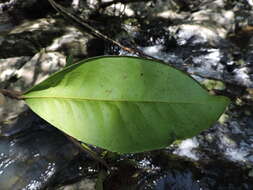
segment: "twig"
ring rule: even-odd
[[[48,0],[55,10],[56,10],[61,14],[69,18],[77,23],[83,27],[87,30],[90,31],[93,36],[100,38],[116,45],[122,49],[128,52],[133,54],[137,54],[141,57],[144,57],[152,59],[157,59],[152,56],[150,56],[142,52],[141,50],[128,47],[125,46],[114,40],[106,35],[103,34],[99,31],[93,27],[89,25],[89,24],[79,17],[78,16],[71,13],[65,8],[59,4],[58,4],[53,0]]]
[[[65,133],[63,134],[74,144],[82,151],[87,153],[93,158],[98,161],[109,170],[110,168],[107,163],[94,152],[91,150],[82,146],[81,143],[80,144],[77,140],[70,136]]]
[[[3,95],[8,97],[12,99],[21,100],[23,99],[21,95],[22,95],[22,93],[18,91],[4,89],[0,89],[0,93],[3,94]]]

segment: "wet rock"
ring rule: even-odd
[[[0,93],[0,105],[3,105],[5,103],[5,99],[4,95]]]
[[[25,103],[24,102],[11,99],[5,97],[0,105],[0,124],[7,123],[9,123],[18,117],[19,114],[23,111],[24,111],[25,107]]]
[[[74,184],[64,186],[56,189],[57,190],[94,190],[95,188],[95,184],[94,180],[89,179],[85,179],[83,180],[82,180]]]
[[[10,19],[7,14],[2,11],[1,8],[1,4],[0,7],[0,34],[3,34],[11,30],[14,26],[11,22]]]
[[[28,21],[20,25],[9,31],[7,35],[0,36],[0,58],[0,72],[0,87],[5,88],[12,88],[23,91],[37,83],[53,72],[57,71],[65,65],[66,56],[72,56],[75,62],[90,55],[101,55],[104,51],[104,42],[97,40],[89,35],[82,33],[81,31],[74,27],[66,25],[63,20],[60,19],[44,18],[33,21]],[[97,46],[97,48],[93,46]]]
[[[23,67],[16,71],[19,80],[15,82],[15,86],[19,86],[19,90],[27,89],[47,78],[49,75],[57,71],[62,68],[63,68],[66,63],[66,57],[60,53],[58,52],[46,52],[42,50],[42,51],[34,55]]]
[[[61,190],[69,190],[90,189],[95,189],[95,187],[97,180],[98,174],[100,169],[99,165],[94,159],[83,153],[81,153],[73,160],[69,163],[69,167],[64,169],[60,171],[59,172],[52,181],[51,185],[49,187],[48,185],[48,190],[56,190],[54,189]]]
[[[27,56],[24,56],[20,57],[16,57],[4,59],[0,59],[0,88],[8,88],[11,82],[15,82],[18,79],[17,72],[18,69],[23,68],[21,67],[25,65],[25,63],[31,58]]]
[[[71,160],[73,160],[79,151],[72,143],[68,141],[64,135],[34,114],[30,112],[26,112],[21,116],[17,122],[12,125],[1,125],[0,150],[1,150],[0,157],[1,164],[0,165],[0,184],[2,189],[43,189],[49,185],[56,174],[63,169],[68,166]]]
[[[69,55],[73,56],[74,60],[78,60],[83,59],[89,56],[91,56],[90,47],[91,46],[97,45],[97,48],[93,48],[91,49],[95,52],[93,54],[98,55],[96,56],[103,54],[104,52],[104,44],[103,40],[99,40],[95,38],[94,38],[90,35],[80,31],[80,30],[72,26],[67,26],[69,27],[65,27],[65,33],[54,40],[54,42],[47,47],[45,51],[55,51],[60,52],[65,55]]]
[[[0,59],[0,88],[7,89],[9,88],[13,90],[17,90],[24,89],[20,86],[16,88],[14,84],[19,80],[18,70],[23,67],[26,63],[26,62],[30,60],[30,57],[26,56],[21,56],[23,57],[16,57],[5,59]],[[0,105],[0,123],[7,123],[11,121],[17,117],[24,109],[25,107],[24,102],[15,100],[8,98],[4,98],[4,100]]]
[[[169,189],[174,190],[178,189],[187,190],[197,190],[201,189],[201,188],[197,181],[194,180],[191,172],[189,171],[179,171],[175,170],[167,173],[162,176],[152,179],[153,181],[153,183],[152,183],[143,187],[138,189],[149,189],[162,190]]]
[[[70,185],[66,185],[56,189],[57,190],[95,190],[95,186],[96,184],[94,180],[88,179],[84,179],[76,183]]]
[[[1,50],[0,58],[5,58],[21,56],[32,56],[37,53],[44,47],[47,51],[57,51],[62,53],[66,55],[71,55],[77,60],[88,56],[89,53],[87,49],[89,49],[88,45],[89,41],[96,39],[89,35],[82,32],[76,28],[70,25],[66,25],[65,21],[61,19],[43,18],[33,21],[27,21],[22,24],[17,26],[10,31],[6,35],[0,36],[0,52]],[[97,51],[96,55],[102,54],[104,50],[103,51],[104,42],[102,41]]]
[[[173,153],[178,155],[183,156],[190,158],[194,160],[199,160],[199,158],[194,151],[198,146],[199,148],[199,143],[196,138],[192,138],[194,139],[187,139],[182,141],[178,146],[178,147]]]
[[[248,190],[253,187],[252,178],[248,175],[250,170],[247,168],[243,168],[233,163],[218,159],[207,161],[204,160],[195,162],[175,156],[171,155],[170,151],[156,151],[149,153],[124,156],[121,156],[119,160],[115,161],[117,164],[118,170],[114,170],[104,181],[104,189],[127,189],[150,190],[148,189],[164,190],[168,189],[175,190],[179,189],[190,190],[197,190],[202,189],[209,190],[216,189],[225,190],[229,189],[233,190],[242,189]]]
[[[1,51],[0,57],[3,58],[22,56],[31,56],[38,52],[41,48],[44,48],[51,44],[55,38],[62,35],[64,30],[59,27],[57,27],[57,21],[53,19],[41,19],[39,20],[27,22],[16,27],[10,32],[9,31],[8,35],[0,36],[0,53]]]
[[[40,18],[44,16],[48,13],[53,10],[48,1],[26,0],[28,1],[16,0],[10,0],[2,4],[3,9],[8,12],[8,13],[12,19],[13,22],[20,22],[24,19],[28,18],[31,19]]]

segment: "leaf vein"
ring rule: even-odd
[[[62,99],[66,100],[81,101],[93,101],[114,102],[127,102],[144,103],[160,103],[177,104],[207,104],[209,103],[203,102],[187,102],[167,101],[145,100],[136,100],[118,99],[104,99],[88,98],[70,97],[52,96],[24,96],[21,98],[26,99]]]

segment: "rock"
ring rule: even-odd
[[[57,71],[65,65],[66,56],[72,56],[75,61],[85,58],[90,54],[94,56],[103,54],[104,42],[97,40],[89,35],[84,34],[74,27],[65,25],[64,21],[60,19],[43,18],[33,21],[28,21],[16,27],[7,34],[2,37],[2,41],[0,40],[0,63],[2,63],[0,66],[0,87],[5,88],[14,88],[22,91],[33,86],[35,84],[44,79],[50,74]],[[99,48],[93,48],[94,44]],[[96,51],[92,50],[89,49],[96,49]]]
[[[5,102],[5,98],[3,94],[1,92],[0,95],[0,106],[2,106]]]
[[[208,161],[204,160],[193,162],[182,157],[172,156],[169,151],[160,150],[149,153],[134,155],[122,156],[117,162],[118,170],[112,171],[110,175],[104,180],[104,189],[128,189],[149,190],[153,189],[158,190],[168,190],[166,189],[175,190],[181,189],[188,190],[198,190],[200,189],[211,190],[219,187],[220,190],[225,190],[229,189],[233,190],[242,189],[249,190],[253,187],[252,178],[248,174],[248,168],[242,168],[232,162],[217,159]]]
[[[190,158],[194,160],[198,160],[199,159],[194,152],[194,148],[196,148],[200,145],[199,144],[196,138],[192,138],[194,139],[188,139],[184,140],[180,143],[178,147],[173,153],[178,155],[183,156]]]
[[[23,67],[16,71],[17,74],[19,79],[15,84],[15,85],[20,87],[19,91],[24,89],[26,90],[29,88],[45,79],[51,74],[57,71],[62,68],[63,68],[66,63],[66,59],[65,56],[58,52],[46,52],[42,50],[42,51],[34,55]]]
[[[7,98],[4,98],[4,100],[2,104],[0,104],[0,125],[4,123],[9,123],[13,120],[17,118],[20,113],[25,109],[25,105],[24,102],[11,99]]]
[[[61,36],[54,40],[54,42],[47,47],[45,51],[57,51],[67,56],[73,56],[75,60],[78,60],[83,59],[86,57],[91,56],[90,53],[89,48],[90,50],[89,44],[96,45],[99,47],[95,50],[95,55],[99,55],[103,54],[104,50],[103,48],[104,46],[103,41],[100,41],[95,38],[94,38],[88,34],[86,34],[82,32],[76,28],[72,26],[67,26],[69,27],[65,27],[65,33]],[[95,39],[96,41],[92,43]]]
[[[20,116],[17,122],[12,125],[1,125],[0,148],[1,151],[0,156],[1,163],[0,168],[0,184],[2,189],[41,189],[47,187],[51,183],[51,179],[61,170],[69,164],[75,157],[79,151],[71,142],[69,142],[63,134],[31,112],[27,112]]]
[[[40,51],[41,48],[44,48],[51,44],[55,38],[60,36],[65,32],[59,27],[57,27],[57,21],[53,19],[42,19],[34,21],[26,22],[14,28],[8,35],[0,36],[0,58],[5,58],[23,56],[31,56]]]
[[[17,70],[21,68],[22,68],[22,66],[26,64],[26,62],[31,58],[28,56],[23,56],[21,57],[16,57],[4,59],[0,59],[0,88],[6,88],[11,84],[9,83],[16,81],[18,77],[17,74]]]
[[[11,0],[9,1],[4,3],[3,5],[5,9],[8,13],[12,19],[13,22],[20,23],[24,19],[28,18],[31,19],[40,18],[44,16],[51,11],[52,13],[53,9],[49,3],[48,1],[26,0],[28,1],[16,0]]]
[[[83,180],[82,180],[76,183],[71,185],[67,185],[56,189],[57,190],[95,190],[95,184],[94,180],[89,179],[85,179]]]
[[[4,34],[12,29],[14,26],[11,21],[7,14],[2,11],[1,8],[1,3],[0,6],[0,35],[3,34]]]

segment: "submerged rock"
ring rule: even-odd
[[[2,189],[42,189],[46,187],[51,183],[53,178],[55,178],[56,174],[63,169],[78,155],[79,151],[72,143],[68,141],[66,137],[54,128],[34,114],[29,111],[24,113],[23,113],[15,123],[11,125],[1,125],[0,148],[0,185]]]
[[[243,168],[235,163],[217,159],[208,161],[206,160],[195,162],[175,156],[172,156],[170,152],[162,151],[155,151],[150,153],[124,156],[117,162],[118,170],[114,171],[104,182],[104,189],[112,190],[120,189],[157,190],[168,190],[166,189],[175,190],[197,190],[201,189],[210,190],[216,189],[223,190],[231,189],[232,190],[236,190],[240,189],[249,190],[253,187],[253,178],[249,175],[251,170],[246,167]]]

